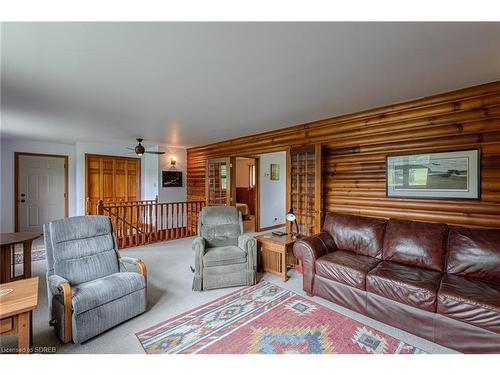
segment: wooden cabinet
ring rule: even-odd
[[[289,164],[290,172],[289,186],[290,196],[289,202],[291,208],[296,216],[300,234],[307,236],[320,232],[321,228],[321,145],[310,145],[312,146],[290,148]]]
[[[100,155],[92,155],[86,154],[86,180],[87,214],[96,214],[95,208],[98,201],[103,199],[103,202],[128,202],[141,200],[141,187],[140,182],[141,176],[140,163],[140,159],[136,158],[131,158]]]

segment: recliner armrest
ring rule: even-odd
[[[315,264],[316,260],[330,252],[337,250],[337,248],[333,239],[329,233],[325,232],[321,232],[321,233],[301,239],[295,242],[293,250],[295,256],[302,261],[303,271],[303,288],[307,293],[312,294],[313,281],[315,273]]]
[[[51,275],[49,276],[48,277],[48,287],[49,287],[52,294],[55,295],[62,294],[63,288],[62,290],[63,284],[67,283],[69,286],[69,281],[62,277],[58,275]]]
[[[129,264],[137,266],[139,269],[140,274],[142,274],[146,280],[147,282],[147,269],[145,264],[141,259],[130,257],[119,257],[120,265],[126,264],[124,263]],[[120,267],[120,270],[123,271],[122,267]]]
[[[196,252],[197,253],[201,252],[202,256],[205,253],[206,245],[205,239],[204,238],[199,236],[195,238],[192,244],[192,250]]]
[[[253,249],[256,249],[256,239],[252,236],[247,234],[243,234],[238,237],[238,247],[244,250],[248,253],[253,251]]]

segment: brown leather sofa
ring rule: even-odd
[[[328,213],[325,220],[322,233],[295,242],[294,253],[303,262],[303,290],[309,294],[321,297],[390,325],[456,350],[467,353],[500,353],[500,229],[481,229],[449,226],[445,224],[410,221],[393,219],[387,220],[367,217]]]

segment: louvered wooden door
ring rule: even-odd
[[[321,232],[321,148],[321,144],[290,149],[289,163],[290,173],[289,187],[290,195],[290,204],[293,211],[296,216],[299,227],[300,233],[307,236]]]
[[[99,200],[103,200],[103,202],[126,202],[137,201],[141,198],[140,193],[141,189],[140,182],[140,159],[100,155],[92,155],[86,154],[86,191],[87,203],[86,214],[96,214],[96,205]]]

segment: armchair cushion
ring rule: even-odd
[[[204,266],[208,267],[221,266],[233,264],[247,263],[247,255],[246,251],[236,246],[224,246],[226,247],[208,248],[203,258],[203,262]]]
[[[77,315],[105,304],[118,299],[132,293],[145,288],[145,278],[140,274],[133,272],[121,272],[98,279],[87,282],[77,285],[72,288],[72,301],[74,314]]]
[[[52,221],[49,226],[53,260],[54,273],[68,280],[71,285],[76,285],[115,273],[119,271],[116,248],[109,217],[93,215],[76,217]]]
[[[200,215],[199,235],[205,239],[207,247],[232,246],[238,246],[238,237],[242,232],[242,227],[241,212],[234,207],[230,206],[218,206],[216,207],[207,207],[203,209]]]

